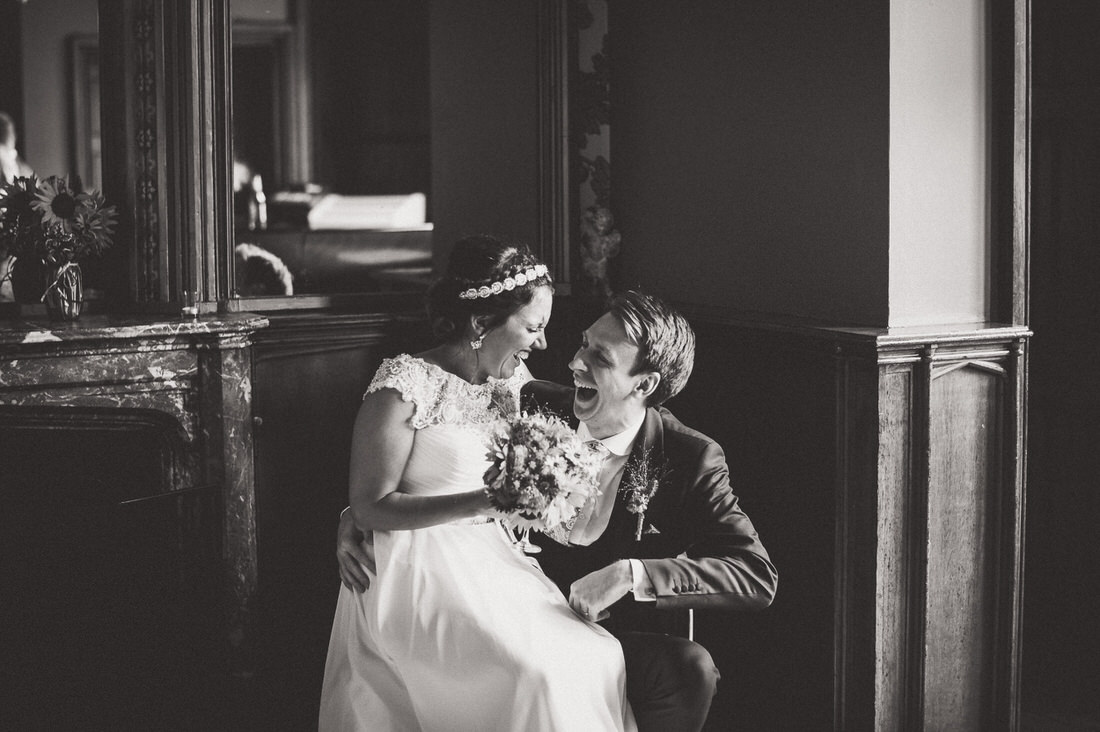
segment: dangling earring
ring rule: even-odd
[[[482,347],[484,341],[485,335],[481,334],[475,339],[469,342],[471,348],[476,351]]]

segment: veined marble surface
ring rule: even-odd
[[[248,333],[268,326],[268,318],[250,313],[220,313],[191,318],[169,318],[159,315],[86,315],[73,322],[50,321],[46,316],[0,320],[0,346],[7,345],[114,339],[126,339],[237,333]]]
[[[152,315],[89,315],[69,324],[34,316],[0,321],[0,427],[66,430],[100,424],[105,430],[126,424],[154,429],[162,437],[164,474],[153,490],[168,491],[209,486],[222,498],[221,518],[209,528],[221,531],[222,581],[227,600],[226,635],[235,658],[249,659],[249,612],[257,584],[257,563],[253,445],[251,333],[270,324],[265,317],[245,312],[183,319]]]

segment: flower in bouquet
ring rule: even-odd
[[[522,412],[501,421],[491,433],[489,455],[491,464],[485,475],[487,492],[494,507],[506,515],[506,521],[515,527],[544,531],[566,524],[590,498],[598,494],[598,477],[601,460],[562,418],[543,412]]]

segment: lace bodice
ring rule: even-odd
[[[371,382],[365,395],[386,388],[395,389],[404,401],[414,403],[412,426],[417,430],[436,425],[489,425],[502,415],[510,415],[519,410],[519,389],[533,377],[522,363],[510,378],[503,379],[491,378],[484,384],[472,384],[434,364],[407,353],[383,361]]]

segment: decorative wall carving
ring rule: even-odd
[[[571,110],[570,139],[574,152],[571,165],[577,191],[580,216],[580,270],[577,274],[578,293],[603,297],[611,292],[608,268],[611,259],[620,252],[621,234],[614,229],[614,217],[611,210],[610,124],[610,64],[607,49],[608,27],[608,9],[606,0],[576,0],[573,4],[572,24],[576,32],[577,64],[570,91]]]
[[[139,267],[135,294],[139,302],[156,301],[161,288],[159,214],[160,201],[158,151],[159,146],[156,59],[157,61],[156,6],[155,0],[142,0],[134,7],[133,27],[134,44],[133,48],[134,68],[132,79],[134,99],[132,111],[134,115],[134,137],[133,146],[135,158],[134,172],[136,191],[136,208],[134,214],[134,240],[137,245]]]

